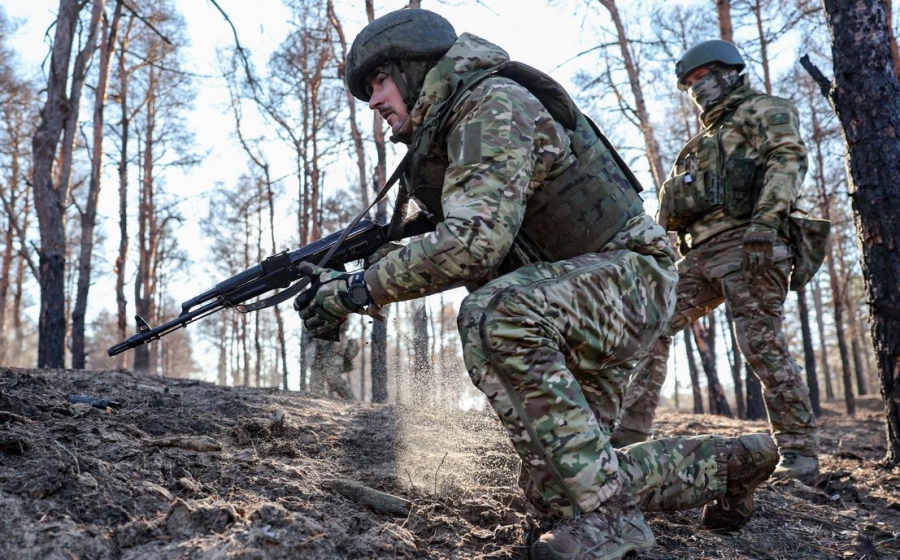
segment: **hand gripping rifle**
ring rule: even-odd
[[[197,320],[226,308],[232,308],[242,313],[259,310],[282,302],[295,295],[310,283],[311,279],[297,271],[300,263],[306,261],[328,268],[342,268],[345,264],[366,259],[389,240],[389,227],[370,220],[359,220],[347,230],[336,232],[291,252],[285,251],[265,259],[261,263],[219,283],[213,288],[182,303],[182,311],[177,318],[153,329],[139,314],[135,316],[139,332],[124,341],[108,349],[108,355],[113,356],[160,338]],[[405,226],[398,238],[403,238],[433,230],[434,226],[424,220],[417,220]],[[283,290],[268,298],[251,304],[244,303],[276,288]],[[318,337],[335,341],[339,339],[339,331]]]

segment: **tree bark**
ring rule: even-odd
[[[743,358],[734,331],[734,323],[733,316],[729,308],[726,305],[725,314],[728,326],[729,335],[731,346],[731,362],[732,376],[735,389],[735,398],[738,412],[738,418],[746,418],[746,404],[741,373],[743,369]]]
[[[387,367],[387,320],[381,321],[376,320],[373,324],[371,339],[371,378],[372,402],[386,402],[388,398]],[[380,114],[376,110],[373,115],[373,135],[376,152],[376,161],[372,186],[377,193],[385,183],[387,177],[386,170],[386,158],[385,139],[383,130],[384,122]],[[387,223],[387,203],[382,200],[376,207],[376,222]],[[366,0],[365,9],[369,23],[375,19],[374,10],[374,4],[372,0]],[[385,317],[389,310],[385,309]]]
[[[852,381],[848,349],[846,339],[844,320],[844,302],[843,291],[847,288],[842,283],[834,261],[837,257],[835,245],[840,241],[831,244],[830,253],[826,260],[828,269],[833,302],[834,320],[836,335],[841,362],[841,377],[843,384],[846,413],[851,416],[855,414],[855,401],[852,388]]]
[[[730,0],[715,0],[720,32],[720,38],[726,41],[733,43],[733,29],[731,17],[731,4]]]
[[[900,121],[900,80],[895,70],[888,33],[886,6],[884,0],[825,0],[826,19],[833,39],[834,82],[827,92],[840,121],[847,148],[845,155],[849,172],[849,186],[857,232],[863,248],[863,270],[872,319],[871,329],[881,382],[881,393],[887,414],[887,449],[885,461],[890,464],[900,464],[900,293],[895,280],[900,276],[900,226],[896,209],[900,207],[900,135],[896,132]]]
[[[745,363],[745,384],[747,396],[747,419],[752,420],[767,419],[767,412],[762,394],[762,385],[759,379],[748,364]]]
[[[806,298],[805,288],[801,288],[796,294],[798,305],[798,314],[800,319],[803,345],[804,351],[804,362],[806,373],[806,379],[809,390],[809,395],[812,408],[815,415],[820,417],[821,411],[818,381],[816,369],[815,356],[812,340],[809,317],[809,311]]]
[[[68,193],[68,184],[54,184],[53,168],[61,136],[72,112],[77,110],[67,95],[68,73],[78,16],[82,5],[78,0],[60,0],[50,63],[45,106],[41,112],[41,119],[32,141],[34,194],[41,241],[39,256],[40,310],[38,332],[39,337],[37,367],[60,368],[65,367],[65,344],[66,328],[65,305],[65,209]]]
[[[721,415],[731,418],[733,415],[716,372],[716,358],[715,347],[716,323],[714,314],[710,314],[705,318],[694,322],[691,326],[694,332],[697,346],[701,356],[701,363],[708,380],[709,413]]]
[[[690,328],[686,328],[683,332],[685,347],[685,351],[691,383],[693,402],[693,411],[696,415],[704,413],[704,408],[702,395],[699,384],[699,372],[695,360],[693,345],[694,331]]]

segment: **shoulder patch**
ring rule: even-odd
[[[769,125],[779,125],[786,124],[790,122],[790,115],[786,112],[769,112],[766,116]]]

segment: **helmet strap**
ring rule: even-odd
[[[401,91],[405,103],[408,111],[411,111],[417,100],[424,84],[425,77],[436,61],[414,60],[400,60],[398,63],[405,77],[405,91]]]

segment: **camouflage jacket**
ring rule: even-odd
[[[747,226],[751,223],[772,227],[787,235],[787,218],[798,196],[807,168],[807,151],[799,133],[799,119],[797,109],[789,100],[761,93],[750,86],[748,77],[744,77],[744,84],[728,96],[724,102],[701,116],[703,126],[700,134],[687,143],[676,159],[674,167],[660,191],[660,205],[657,219],[667,230],[679,232],[683,247],[695,246],[725,231]]]
[[[444,149],[447,163],[446,173],[426,187],[439,189],[441,217],[434,232],[412,241],[401,249],[391,252],[368,268],[365,277],[372,297],[377,304],[413,299],[456,287],[479,285],[492,278],[509,251],[524,219],[526,206],[536,188],[560,174],[574,159],[564,127],[555,121],[544,107],[526,88],[507,78],[496,76],[482,80],[457,101],[445,126],[446,147],[425,146],[421,149]],[[469,33],[463,33],[447,53],[427,75],[418,100],[410,115],[414,131],[428,123],[435,107],[452,94],[451,80],[461,73],[495,67],[509,58],[500,47]],[[664,232],[647,215],[632,221],[611,243],[617,248],[633,245],[653,254],[668,255]],[[407,185],[413,197],[422,185]]]

